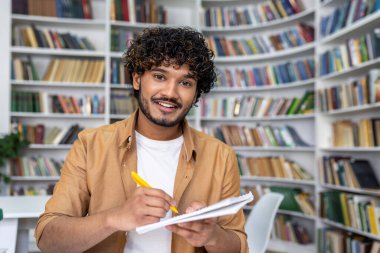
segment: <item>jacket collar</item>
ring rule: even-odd
[[[122,121],[117,130],[118,134],[118,142],[119,148],[126,147],[129,149],[131,145],[136,145],[135,138],[135,128],[139,112],[139,108],[133,113],[131,114],[129,118]],[[182,128],[184,140],[186,156],[186,160],[189,162],[192,157],[195,159],[196,155],[196,152],[192,133],[191,128],[188,123],[186,119],[182,123]]]

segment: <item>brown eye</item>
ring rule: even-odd
[[[181,85],[185,87],[192,87],[193,84],[191,82],[184,80],[185,81],[181,81],[180,84]]]
[[[163,75],[159,74],[155,74],[152,76],[156,79],[161,81],[165,79]]]

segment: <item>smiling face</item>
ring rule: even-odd
[[[139,116],[139,122],[144,121],[150,125],[151,123],[163,127],[176,127],[185,117],[191,108],[196,99],[197,82],[189,70],[189,66],[187,65],[178,66],[172,65],[167,66],[161,65],[146,71],[141,76],[134,72],[133,77],[133,83],[134,89],[139,90],[139,98],[138,100],[140,109],[143,115]]]

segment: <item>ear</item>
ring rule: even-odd
[[[139,90],[140,88],[141,77],[138,73],[134,72],[133,74],[132,72],[132,79],[133,77],[132,83],[133,87],[135,90]]]

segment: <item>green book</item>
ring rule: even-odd
[[[296,195],[302,192],[300,189],[296,188],[291,188],[275,186],[273,186],[269,188],[272,192],[276,192],[282,194],[284,197],[283,201],[281,203],[279,208],[283,210],[285,210],[297,212],[302,212],[302,211],[300,207],[295,198]]]
[[[291,105],[289,109],[286,114],[288,115],[292,115],[295,114],[295,111],[298,106],[298,105],[300,102],[300,98],[294,98],[292,101]]]

